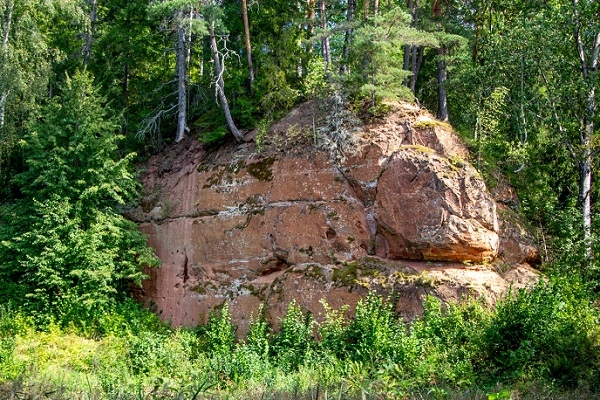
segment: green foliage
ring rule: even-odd
[[[284,71],[275,65],[266,65],[263,70],[264,78],[257,82],[257,95],[260,99],[260,111],[269,119],[276,119],[281,117],[292,108],[295,104],[299,94],[299,90],[290,85],[287,81]]]
[[[403,69],[403,54],[405,45],[416,45],[430,47],[437,47],[439,43],[435,36],[429,33],[417,30],[411,27],[411,17],[399,5],[388,9],[374,17],[372,23],[363,25],[355,31],[355,41],[353,50],[356,61],[355,71],[361,75],[359,93],[368,96],[373,96],[377,99],[391,101],[401,100],[412,101],[414,96],[403,82],[411,73]]]
[[[280,333],[272,333],[263,318],[253,319],[245,339],[235,344],[227,306],[213,314],[207,325],[198,330],[172,329],[158,323],[155,316],[132,302],[112,311],[108,322],[103,325],[105,334],[86,338],[51,324],[43,331],[36,331],[31,320],[14,311],[0,309],[0,381],[8,380],[21,393],[32,393],[45,387],[46,392],[59,388],[65,399],[77,393],[91,398],[130,398],[128,392],[155,399],[193,398],[201,393],[212,398],[258,398],[271,395],[278,397],[315,398],[317,391],[328,397],[358,399],[367,394],[384,398],[422,397],[427,398],[506,398],[506,393],[552,392],[555,397],[568,385],[580,384],[582,389],[570,392],[578,398],[594,397],[583,385],[597,386],[600,338],[597,326],[599,311],[587,300],[588,293],[575,282],[555,281],[539,284],[530,292],[522,291],[504,300],[495,311],[478,303],[444,304],[431,297],[424,302],[424,315],[408,325],[394,315],[388,301],[372,294],[361,303],[355,319],[344,319],[342,310],[334,310],[325,305],[324,321],[317,326],[320,342],[312,335],[315,322],[292,303],[282,321]],[[113,332],[108,326],[123,328]]]
[[[259,309],[257,318],[251,320],[246,337],[246,342],[244,347],[248,348],[252,352],[263,358],[268,359],[270,347],[269,341],[271,333],[268,323],[264,319],[264,314],[263,316],[264,308],[262,304]]]
[[[281,321],[281,329],[279,333],[275,338],[272,347],[272,354],[284,370],[293,371],[298,369],[304,363],[311,353],[313,345],[312,343],[314,323],[312,316],[310,314],[304,315],[300,307],[294,301],[289,304],[286,314]]]
[[[235,333],[235,329],[231,323],[231,315],[229,311],[228,303],[224,303],[220,311],[213,313],[210,317],[204,334],[205,334],[209,344],[208,348],[213,356],[219,358],[229,358],[234,347]]]
[[[129,164],[134,154],[119,158],[117,154],[116,121],[107,115],[88,74],[80,73],[68,79],[61,88],[61,95],[54,98],[42,111],[43,118],[33,124],[27,141],[22,141],[27,169],[13,178],[23,198],[5,207],[0,230],[0,254],[3,260],[0,272],[9,291],[7,300],[18,301],[13,295],[25,294],[24,305],[38,312],[39,320],[52,319],[51,315],[66,323],[98,318],[126,293],[127,284],[134,283],[139,285],[143,276],[141,269],[144,265],[156,265],[157,261],[146,246],[145,239],[139,232],[135,224],[119,215],[116,207],[133,198],[137,185]]]
[[[598,311],[590,301],[582,283],[577,278],[569,280],[561,279],[541,280],[531,291],[520,290],[508,297],[500,303],[484,335],[485,362],[492,367],[491,372],[505,377],[510,380],[543,378],[560,382],[567,385],[575,386],[582,381],[593,382],[598,379],[597,373],[600,362],[599,332],[598,327],[599,318]]]
[[[343,307],[338,310],[332,309],[325,300],[321,300],[324,310],[324,320],[318,325],[318,329],[321,351],[331,354],[339,358],[344,357],[346,328],[349,322],[344,315],[347,310],[347,307]]]
[[[391,298],[387,301],[373,293],[369,293],[365,298],[360,300],[357,305],[355,318],[348,327],[347,336],[347,350],[351,359],[375,365],[379,362],[396,356],[397,345],[401,342],[404,328],[403,324],[398,324],[393,312]]]

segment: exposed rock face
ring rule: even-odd
[[[370,289],[400,293],[399,311],[409,317],[418,311],[420,296],[430,292],[448,298],[470,293],[487,295],[492,301],[510,282],[486,267],[486,285],[461,285],[448,277],[468,274],[464,264],[440,264],[436,262],[490,262],[497,256],[499,248],[499,228],[495,202],[487,192],[482,180],[466,160],[468,153],[458,138],[448,127],[415,108],[405,107],[391,116],[383,123],[361,128],[356,153],[349,155],[343,163],[332,163],[328,154],[305,145],[309,111],[301,108],[271,129],[271,141],[259,156],[253,143],[233,146],[209,153],[193,140],[180,144],[149,160],[143,180],[147,195],[129,217],[138,221],[163,262],[162,268],[149,271],[150,279],[144,283],[143,300],[155,303],[163,318],[177,325],[192,325],[202,321],[214,306],[229,300],[233,315],[242,332],[252,312],[256,312],[261,302],[266,302],[273,319],[283,314],[288,303],[294,299],[317,315],[322,310],[319,300],[324,297],[332,306],[352,305]],[[536,275],[526,266],[516,272],[524,284]],[[431,279],[422,277],[424,270],[436,271]],[[396,260],[416,260],[420,262],[400,262]]]

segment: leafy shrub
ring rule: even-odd
[[[387,301],[371,292],[365,298],[360,300],[357,305],[355,318],[349,325],[346,335],[346,352],[350,359],[377,365],[380,361],[393,358],[404,333],[404,325],[398,322],[393,312],[393,305],[391,301]]]
[[[13,356],[16,344],[16,336],[22,334],[26,334],[27,331],[32,329],[32,325],[30,320],[19,313],[14,312],[5,306],[0,305],[0,381],[15,379],[20,374],[21,365],[15,361]]]
[[[345,306],[338,310],[332,309],[325,300],[321,300],[321,304],[323,305],[325,312],[323,322],[319,324],[318,330],[320,342],[319,345],[321,351],[332,355],[339,358],[343,358],[344,356],[346,330],[349,323],[349,321],[345,318],[344,313],[349,307]]]
[[[270,347],[269,341],[272,334],[268,324],[263,315],[263,306],[261,305],[259,309],[257,318],[251,320],[244,345],[248,350],[265,359],[268,359]]]
[[[575,385],[581,381],[597,384],[598,375],[595,371],[600,367],[600,331],[598,326],[600,314],[590,301],[589,296],[581,282],[575,279],[555,278],[548,281],[542,280],[531,290],[519,290],[499,303],[484,336],[485,363],[489,364],[492,374],[503,376],[509,380],[530,379],[539,377],[557,381],[567,385]]]
[[[293,300],[288,306],[286,314],[282,320],[280,333],[275,336],[272,348],[272,354],[277,361],[278,365],[285,370],[290,371],[297,370],[299,366],[303,364],[313,349],[313,329],[314,321],[311,314],[304,315],[300,307]]]
[[[213,357],[226,358],[230,357],[234,346],[235,336],[235,329],[231,323],[231,316],[228,304],[224,303],[220,311],[211,313],[204,333],[205,333],[207,339],[210,352]]]
[[[407,357],[404,363],[412,366],[420,382],[430,381],[457,386],[464,386],[472,384],[475,379],[474,361],[479,357],[481,331],[488,325],[489,313],[482,304],[474,301],[467,301],[461,304],[449,303],[442,305],[440,300],[432,296],[428,296],[423,303],[424,313],[418,320],[414,321],[411,327],[411,337],[415,343],[413,356],[419,355],[419,359]]]

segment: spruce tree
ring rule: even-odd
[[[69,320],[86,315],[90,317],[106,309],[127,292],[127,285],[131,283],[141,284],[143,265],[156,265],[156,260],[135,224],[119,214],[117,207],[132,199],[136,192],[137,184],[131,169],[132,153],[119,158],[117,146],[120,136],[116,135],[119,127],[115,116],[109,115],[88,73],[77,73],[62,84],[60,95],[53,98],[41,111],[41,118],[34,122],[22,144],[27,169],[13,178],[23,197],[6,207],[0,218],[0,274],[5,290],[1,290],[5,301],[18,301],[31,309]]]

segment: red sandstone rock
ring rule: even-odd
[[[162,318],[176,325],[194,325],[205,320],[211,308],[226,301],[242,333],[261,302],[266,303],[272,318],[281,317],[292,298],[316,315],[323,309],[318,300],[323,298],[336,307],[346,304],[352,305],[370,289],[402,293],[397,306],[399,312],[408,317],[418,312],[417,299],[426,293],[433,293],[445,298],[459,297],[469,291],[462,286],[445,283],[435,287],[419,278],[428,264],[398,264],[396,260],[471,262],[492,261],[498,253],[499,243],[496,206],[479,175],[468,163],[466,149],[449,127],[416,108],[407,105],[381,123],[362,128],[357,134],[361,139],[354,154],[349,154],[343,164],[331,161],[329,155],[297,140],[312,117],[306,113],[313,109],[309,102],[273,127],[271,143],[260,156],[253,144],[237,144],[209,153],[194,141],[183,142],[149,160],[142,180],[147,194],[129,216],[138,221],[163,262],[162,268],[149,271],[150,279],[144,282],[142,300],[154,304]],[[457,276],[468,276],[462,264],[440,264],[436,270],[441,282]],[[487,281],[502,292],[510,284],[494,271],[484,268]],[[289,148],[285,132],[294,132],[294,145]],[[473,295],[487,296],[483,285]]]

